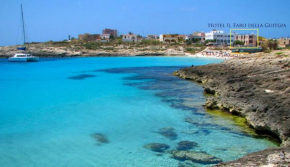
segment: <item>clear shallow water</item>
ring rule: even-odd
[[[236,159],[248,153],[275,145],[267,140],[254,138],[246,133],[244,129],[236,125],[233,120],[221,118],[205,112],[201,105],[205,102],[202,87],[192,82],[180,79],[170,74],[183,66],[198,65],[221,62],[220,59],[193,58],[183,57],[124,57],[111,58],[103,57],[97,58],[43,59],[37,63],[10,63],[0,58],[0,166],[10,167],[27,166],[40,166],[44,167],[57,166],[73,166],[77,167],[100,166],[118,167],[123,166],[142,167],[177,166],[181,162],[171,158],[169,153],[164,153],[160,156],[155,155],[158,153],[142,148],[146,144],[156,142],[168,144],[173,151],[179,141],[188,140],[197,142],[199,146],[193,149],[197,151],[203,151],[220,158],[224,161]],[[177,136],[175,141],[158,134],[158,129],[167,127],[174,128]],[[104,144],[99,144],[91,135],[95,133],[104,134],[111,142]],[[194,164],[200,166],[207,164]]]

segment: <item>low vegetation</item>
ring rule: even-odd
[[[271,50],[269,49],[262,51],[265,53],[271,53]]]
[[[199,52],[205,49],[205,46],[200,46],[202,47],[186,47],[185,50],[187,53],[194,54]]]
[[[113,52],[117,52],[123,50],[130,49],[136,51],[160,52],[165,51],[169,49],[174,50],[179,52],[183,51],[187,53],[194,54],[199,52],[203,50],[212,43],[216,42],[216,40],[206,40],[205,43],[201,43],[199,39],[192,40],[182,41],[174,43],[169,43],[171,44],[161,42],[156,39],[144,39],[139,42],[123,42],[121,37],[115,38],[111,37],[109,42],[97,42],[99,41],[92,42],[77,40],[77,39],[58,41],[49,41],[44,43],[40,43],[34,42],[29,44],[43,53],[49,53],[53,52],[53,48],[51,51],[44,48],[51,47],[55,47],[59,48],[64,51],[70,51],[77,52],[82,51],[87,52],[82,49],[93,50],[97,50]],[[263,53],[270,53],[276,50],[281,50],[281,52],[274,52],[274,54],[280,57],[288,56],[288,52],[286,53],[282,52],[281,48],[278,48],[278,40],[268,40],[264,38],[260,37],[259,38],[262,42],[261,46]],[[230,48],[226,46],[214,46],[209,48],[212,50],[230,50]],[[244,42],[238,40],[234,42],[234,45],[239,46],[244,45]],[[290,48],[289,46],[286,48],[282,48],[289,50]]]
[[[261,45],[262,50],[265,51],[269,49],[270,50],[277,50],[278,48],[278,41],[276,40],[271,40],[273,39],[266,41],[263,43]]]
[[[288,57],[287,53],[283,52],[278,52],[274,54],[278,55],[276,56],[279,57]]]
[[[100,44],[95,42],[87,42],[89,43],[85,43],[83,46],[87,49],[95,49],[93,50],[98,49],[100,48]]]

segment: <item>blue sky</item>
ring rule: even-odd
[[[0,46],[14,45],[20,42],[20,5],[23,4],[27,30],[29,37],[29,41],[42,42],[52,40],[54,41],[67,39],[68,35],[75,37],[79,34],[86,33],[101,33],[102,29],[107,28],[113,28],[119,30],[120,34],[131,32],[142,35],[153,34],[172,33],[189,34],[195,31],[209,31],[213,28],[208,28],[208,23],[259,23],[263,24],[268,23],[281,23],[286,24],[287,28],[260,28],[260,35],[270,38],[285,36],[290,36],[290,14],[289,12],[290,0],[190,0],[68,0],[3,0],[0,3]],[[218,28],[226,31],[229,32],[229,28]]]

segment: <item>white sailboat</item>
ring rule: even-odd
[[[8,61],[13,62],[37,62],[39,61],[39,57],[33,56],[31,54],[27,53],[27,49],[25,45],[26,43],[26,38],[24,22],[23,9],[21,4],[22,25],[24,38],[24,44],[23,42],[24,47],[20,47],[16,49],[21,50],[22,50],[26,53],[17,53],[13,56],[8,58]]]

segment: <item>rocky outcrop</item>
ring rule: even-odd
[[[208,97],[204,107],[211,109],[217,109],[221,110],[245,117],[250,126],[257,130],[257,132],[266,133],[271,135],[280,139],[285,150],[289,151],[290,141],[290,66],[290,56],[278,56],[274,53],[270,54],[266,54],[260,53],[243,56],[236,58],[230,59],[218,64],[213,64],[202,66],[198,66],[181,69],[174,73],[175,75],[185,79],[193,80],[203,85],[205,92],[213,95]],[[242,158],[236,162],[223,163],[216,166],[259,166],[262,164],[271,164],[275,160],[268,160],[275,156],[281,148],[277,149],[271,149],[258,152]],[[253,158],[253,160],[249,162],[249,157]]]
[[[176,72],[175,75],[185,79],[189,79],[203,84],[205,91],[213,95],[207,99],[205,106],[210,109],[219,109],[233,113],[245,117],[250,125],[258,131],[271,134],[280,138],[283,145],[290,145],[290,95],[289,91],[290,79],[290,59],[287,57],[277,57],[271,54],[265,55],[253,54],[250,55],[228,60],[219,64],[212,64],[203,66],[199,66],[182,69]]]
[[[260,166],[269,167],[288,167],[290,164],[290,148],[288,147],[284,148],[279,148],[273,149],[275,148],[268,149],[250,154],[244,157],[237,160],[228,162],[220,163],[216,165],[212,166],[213,167],[239,167],[243,166],[256,167]]]

